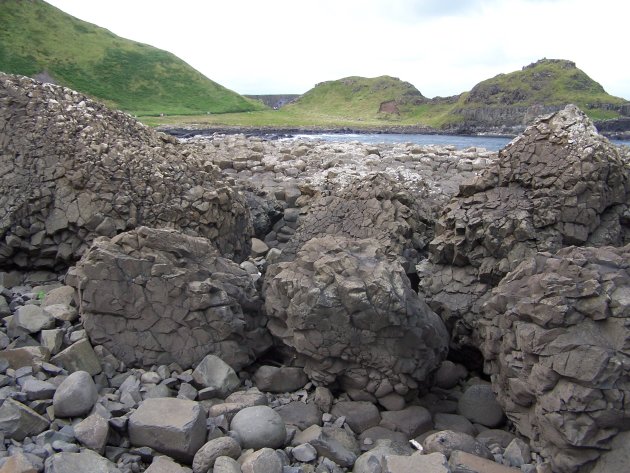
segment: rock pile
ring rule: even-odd
[[[599,135],[589,119],[574,106],[567,106],[563,111],[540,119],[499,153],[499,159],[476,178],[461,185],[458,194],[446,208],[436,224],[436,238],[429,244],[430,259],[420,266],[421,290],[431,307],[444,318],[453,339],[453,346],[478,345],[472,338],[481,307],[491,288],[524,259],[540,251],[555,251],[569,245],[621,245],[630,241],[628,197],[630,192],[629,163],[616,147]]]
[[[301,247],[294,261],[271,265],[267,271],[264,290],[270,331],[305,358],[305,371],[315,381],[328,386],[338,379],[343,387],[357,391],[357,396],[374,400],[378,398],[403,396],[428,380],[429,375],[446,355],[448,335],[441,320],[418,298],[400,265],[386,256],[379,241],[367,239],[356,239],[339,236],[329,236],[310,240]]]
[[[77,260],[96,236],[112,236],[140,225],[181,229],[185,233],[209,238],[224,256],[241,260],[249,254],[251,223],[243,199],[219,177],[218,171],[207,158],[193,154],[171,137],[153,131],[122,112],[114,112],[76,92],[49,84],[40,84],[28,78],[0,74],[0,265],[25,269],[42,268],[63,269]]]
[[[518,430],[532,440],[546,458],[550,458],[555,472],[572,472],[597,459],[604,450],[610,449],[617,432],[630,429],[630,369],[630,245],[622,248],[565,248],[555,254],[541,253],[524,261],[500,283],[486,303],[480,329],[487,372],[492,375],[499,399]]]
[[[220,256],[207,239],[188,236],[172,230],[140,227],[110,239],[103,237],[97,239],[87,253],[68,274],[67,282],[77,289],[80,309],[85,327],[91,340],[105,347],[120,360],[130,366],[148,367],[152,365],[176,362],[185,369],[197,364],[207,353],[215,354],[237,370],[252,363],[257,357],[271,346],[271,339],[265,327],[266,319],[260,311],[262,302],[250,275],[235,263]]]

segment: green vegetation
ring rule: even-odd
[[[32,76],[42,73],[51,76],[55,82],[82,92],[111,106],[138,115],[175,114],[179,115],[236,112],[265,109],[261,103],[241,96],[210,80],[171,53],[143,44],[121,38],[104,29],[77,19],[40,0],[0,0],[0,71]]]

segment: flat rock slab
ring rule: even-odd
[[[4,435],[18,441],[22,441],[25,437],[38,434],[45,430],[49,425],[49,421],[27,406],[11,398],[7,398],[0,408],[0,430]]]
[[[303,430],[313,425],[322,425],[322,412],[314,403],[306,403],[299,401],[294,401],[274,409],[282,418],[286,425],[293,425]]]
[[[522,470],[507,467],[490,460],[462,451],[453,451],[449,459],[449,465],[452,473],[514,473],[519,472]]]
[[[154,457],[153,461],[149,467],[145,471],[145,473],[188,473],[189,469],[185,469],[180,465],[170,458],[166,456],[157,456],[159,457]]]
[[[383,464],[382,473],[409,473],[413,472],[432,473],[451,473],[445,456],[439,453],[434,453],[426,455],[416,453],[410,456],[392,455],[388,455],[383,458]]]
[[[79,472],[102,473],[121,473],[114,463],[103,457],[89,450],[86,450],[80,453],[71,453],[65,452],[57,453],[46,459],[45,464],[45,473],[75,473]]]
[[[200,404],[194,401],[172,398],[156,398],[144,400],[129,418],[128,427],[130,441],[133,445],[142,446],[147,446],[181,461],[191,463],[195,454],[204,443],[206,438],[206,415]]]
[[[11,349],[7,349],[0,351],[0,359],[5,359],[8,363],[10,368],[17,369],[28,366],[32,366],[37,361],[45,362],[50,359],[50,352],[47,348],[34,346],[36,347],[26,347]]]
[[[88,339],[83,339],[78,341],[56,355],[51,359],[51,363],[58,364],[70,372],[81,371],[86,371],[92,376],[100,373],[102,369],[100,362],[92,347]]]

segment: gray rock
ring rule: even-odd
[[[505,466],[495,462],[470,453],[456,450],[451,453],[448,464],[449,464],[452,473],[468,473],[473,472],[496,473],[516,473],[520,471],[510,467]]]
[[[246,456],[242,463],[241,467],[242,473],[282,473],[283,465],[277,453],[272,448],[263,448]]]
[[[141,402],[139,407],[130,415],[128,425],[129,439],[133,445],[142,446],[147,446],[170,456],[175,459],[189,463],[193,461],[194,455],[205,442],[206,434],[206,415],[199,403],[193,401],[171,398],[163,398],[161,399],[148,399]]]
[[[39,332],[44,329],[49,329],[55,326],[54,318],[48,314],[38,305],[30,304],[18,307],[8,326],[8,331],[16,336],[20,333],[24,333],[31,334]]]
[[[388,455],[403,455],[407,456],[412,454],[411,449],[404,444],[406,443],[400,444],[387,439],[380,439],[374,444],[373,448],[364,453],[357,458],[353,466],[353,473],[382,473],[382,466],[384,457]]]
[[[279,448],[284,445],[286,438],[286,427],[280,415],[271,408],[267,406],[255,406],[244,408],[237,413],[232,420],[229,428],[237,433],[241,443],[242,448],[247,449],[251,448],[258,449],[266,447],[273,448]]]
[[[444,430],[450,430],[467,434],[473,436],[477,435],[477,432],[475,428],[469,420],[463,416],[454,414],[436,413],[433,418],[434,424],[434,428],[439,431]]]
[[[493,460],[495,459],[489,449],[466,433],[456,432],[445,430],[429,435],[422,443],[425,453],[429,453],[438,452],[444,454],[448,459],[452,452],[457,450],[466,452],[481,457]]]
[[[88,339],[83,339],[78,341],[51,358],[52,363],[60,365],[69,372],[82,371],[86,371],[92,376],[100,373],[102,369],[100,362],[93,349]]]
[[[355,437],[342,428],[332,427],[323,427],[320,431],[313,430],[314,436],[309,442],[316,450],[319,455],[333,461],[338,465],[342,467],[351,467],[360,453],[360,449]]]
[[[266,244],[262,241],[256,238],[252,238],[251,245],[252,256],[255,258],[258,257],[264,256],[269,250],[269,248],[267,244]]]
[[[325,387],[321,386],[316,386],[313,398],[313,402],[318,406],[321,411],[325,413],[329,413],[331,409],[334,397],[329,389]]]
[[[5,436],[21,442],[26,437],[38,434],[47,429],[49,425],[49,421],[27,406],[11,398],[6,398],[0,408],[0,430]]]
[[[63,331],[60,329],[52,329],[48,330],[42,330],[40,334],[41,346],[45,348],[53,355],[57,354],[60,350],[62,346],[63,340]]]
[[[45,314],[52,316],[56,320],[71,322],[78,320],[79,316],[77,309],[73,307],[68,304],[51,304],[53,305],[48,305],[43,308]],[[72,289],[74,292],[74,288],[69,288]]]
[[[433,428],[433,423],[431,413],[425,408],[421,406],[411,406],[399,411],[387,411],[382,413],[382,420],[380,425],[386,428],[404,433],[410,439],[415,437]]]
[[[5,349],[0,351],[0,360],[5,359],[11,369],[19,369],[28,366],[32,366],[37,362],[47,362],[50,358],[50,351],[46,348],[39,346],[28,346],[23,348]]]
[[[408,444],[409,439],[406,434],[399,432],[380,426],[376,426],[366,430],[360,434],[358,438],[363,450],[368,449],[378,441],[381,440],[388,440],[395,444],[403,446]],[[372,444],[368,445],[365,442],[369,440]]]
[[[287,425],[293,425],[302,430],[306,429],[312,425],[321,425],[322,421],[322,413],[316,405],[312,403],[306,403],[299,401],[294,401],[278,407],[274,409],[282,418],[286,426]]]
[[[145,471],[145,473],[186,473],[190,470],[184,468],[169,457],[165,456],[155,456],[151,464]]]
[[[456,386],[460,380],[465,379],[468,373],[466,368],[462,365],[454,363],[448,360],[442,362],[435,375],[435,386],[445,389],[450,389]]]
[[[57,387],[51,383],[46,381],[42,381],[35,378],[25,380],[21,390],[25,392],[28,400],[31,401],[35,400],[52,399]]]
[[[497,427],[502,424],[505,418],[503,410],[497,399],[492,387],[490,384],[477,384],[471,386],[465,390],[458,402],[458,412],[472,422],[475,422],[491,428]]]
[[[26,455],[23,453],[18,451],[9,456],[0,468],[0,472],[5,473],[37,473],[43,469],[43,461],[41,465],[37,465],[38,461],[32,461],[33,457],[32,455]]]
[[[490,445],[495,444],[500,446],[505,449],[515,437],[512,433],[499,429],[488,429],[481,432],[476,436],[476,440],[480,442],[489,447]]]
[[[62,381],[55,393],[53,397],[53,406],[56,417],[76,417],[87,413],[92,409],[98,398],[98,394],[96,386],[92,378],[88,372],[84,371],[75,371]]]
[[[99,239],[69,273],[66,281],[80,288],[82,315],[85,328],[93,341],[104,346],[128,366],[148,367],[176,362],[185,369],[195,366],[208,354],[216,355],[235,370],[248,365],[260,354],[271,346],[271,338],[265,327],[265,318],[259,310],[262,302],[250,275],[231,260],[221,257],[207,238],[197,238],[172,230],[139,227],[135,230],[120,234],[111,239]]]
[[[416,471],[426,473],[451,473],[446,457],[442,454],[436,452],[424,455],[418,452],[410,456],[392,455],[386,455],[383,459],[383,464],[382,473],[408,473]]]
[[[403,396],[397,393],[390,393],[377,399],[378,403],[386,410],[391,411],[395,411],[404,409],[406,402]]]
[[[213,473],[242,473],[241,467],[237,461],[229,457],[218,457],[215,462]]]
[[[213,469],[217,458],[224,456],[236,459],[241,455],[241,447],[237,441],[230,437],[220,437],[211,440],[206,443],[195,453],[192,465],[193,473],[205,473]]]
[[[372,394],[377,391],[382,383],[398,387],[399,394],[403,394],[425,382],[446,354],[447,332],[442,322],[414,292],[400,263],[390,261],[383,249],[383,243],[373,239],[359,239],[337,236],[326,236],[319,238],[312,238],[301,247],[293,261],[271,265],[266,272],[264,285],[266,311],[270,319],[268,326],[271,332],[304,357],[306,374],[318,384],[327,385],[337,381],[354,388],[366,390]]]
[[[304,443],[296,446],[291,450],[291,454],[296,461],[306,463],[314,461],[317,457],[317,451],[312,445],[308,443]]]
[[[74,435],[79,442],[88,448],[102,455],[104,453],[110,434],[108,421],[99,415],[97,414],[92,414],[74,426]]]
[[[194,370],[192,375],[198,386],[202,388],[210,388],[215,397],[224,398],[234,391],[240,385],[240,381],[234,370],[220,358],[214,355],[210,354],[204,357]]]
[[[593,473],[598,473],[619,472],[624,470],[630,463],[630,449],[628,449],[628,445],[630,445],[630,431],[618,433],[612,442],[610,451],[603,453],[591,471]]]
[[[522,440],[516,437],[507,447],[503,453],[504,461],[509,466],[520,468],[522,465],[530,463],[532,459],[530,447]]]
[[[66,285],[58,287],[52,289],[47,292],[41,304],[42,308],[47,308],[48,306],[59,305],[74,306],[76,293],[74,288]]]
[[[302,388],[308,381],[308,379],[302,368],[292,367],[276,367],[267,365],[263,365],[255,372],[252,379],[255,385],[262,391],[276,393],[292,392]]]
[[[121,473],[114,463],[89,450],[78,453],[69,453],[67,452],[57,453],[47,458],[45,462],[45,473],[75,473],[79,472],[102,473]]]
[[[335,416],[339,417],[344,416],[347,423],[355,433],[359,434],[364,431],[379,424],[381,420],[381,415],[377,407],[373,404],[369,402],[359,401],[343,401],[335,404],[330,412]]]

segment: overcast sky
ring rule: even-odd
[[[470,89],[481,80],[516,70],[543,57],[572,60],[611,94],[630,99],[630,64],[628,60],[630,1],[626,0],[222,0],[48,0],[51,4],[76,17],[106,28],[118,35],[172,52],[213,80],[242,94],[304,93],[319,82],[355,75],[367,77],[390,75],[412,83],[427,97],[454,95]]]

